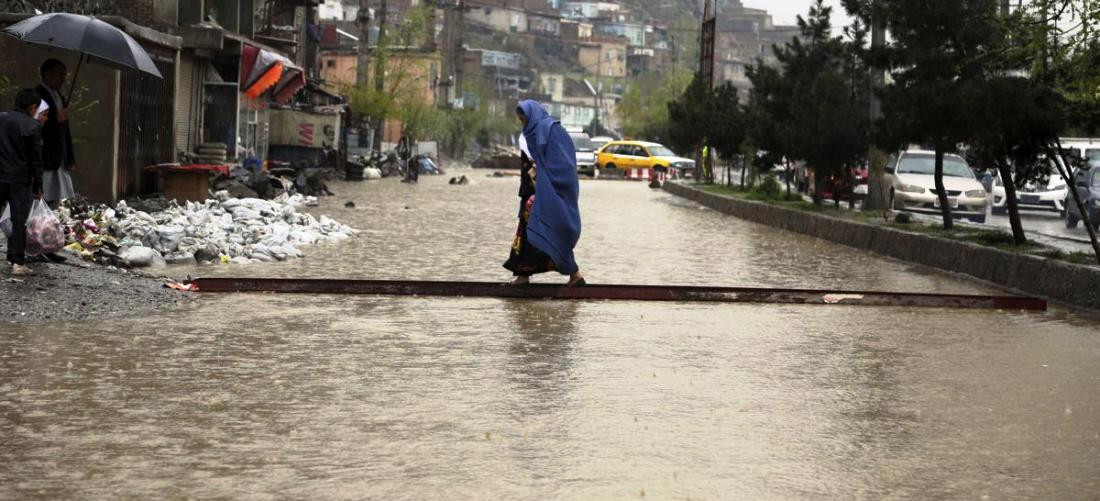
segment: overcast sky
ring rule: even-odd
[[[812,0],[741,0],[746,7],[766,9],[772,16],[774,24],[791,25],[795,24],[796,16],[801,15],[805,17],[808,12]],[[832,24],[839,35],[838,28],[850,22],[839,0],[826,0],[826,4],[833,7]]]

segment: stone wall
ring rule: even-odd
[[[678,183],[664,183],[664,189],[672,194],[690,199],[715,210],[757,223],[811,236],[890,257],[964,275],[1014,291],[1080,307],[1100,310],[1100,268],[1004,251],[975,244],[950,240],[888,227],[848,220],[710,193]]]

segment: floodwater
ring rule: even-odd
[[[1057,308],[1045,313],[856,307],[539,301],[467,298],[253,295],[205,295],[183,309],[85,325],[7,326],[0,340],[0,498],[488,499],[631,499],[962,498],[1097,499],[1100,486],[1100,322]],[[632,182],[582,182],[584,232],[577,257],[590,282],[830,287],[973,293],[991,292],[974,283],[724,216]],[[193,274],[506,281],[504,261],[515,225],[517,180],[467,172],[475,184],[450,187],[443,178],[422,177],[419,187],[388,181],[333,185],[338,194],[315,209],[364,230],[357,240],[309,249],[306,259],[285,263],[185,270]]]

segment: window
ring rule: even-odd
[[[924,174],[929,175],[934,174],[935,160],[934,155],[928,154],[908,154],[903,156],[897,167],[897,174],[911,173],[914,174]],[[945,156],[943,163],[943,172],[944,176],[974,179],[974,173],[962,158],[953,155],[949,156]]]

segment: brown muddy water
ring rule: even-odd
[[[1097,499],[1100,486],[1100,322],[1056,308],[1046,313],[850,307],[523,301],[505,299],[252,295],[205,295],[182,309],[96,323],[0,326],[0,498],[466,499],[779,499],[802,498]],[[992,292],[981,285],[718,214],[631,182],[582,182],[584,230],[577,258],[590,282],[816,287],[974,293]],[[353,241],[308,249],[306,258],[288,263],[189,269],[181,274],[506,281],[502,267],[515,226],[517,181],[468,172],[475,184],[451,187],[444,178],[422,177],[419,187],[388,181],[334,185],[338,194],[315,209],[365,231]]]

